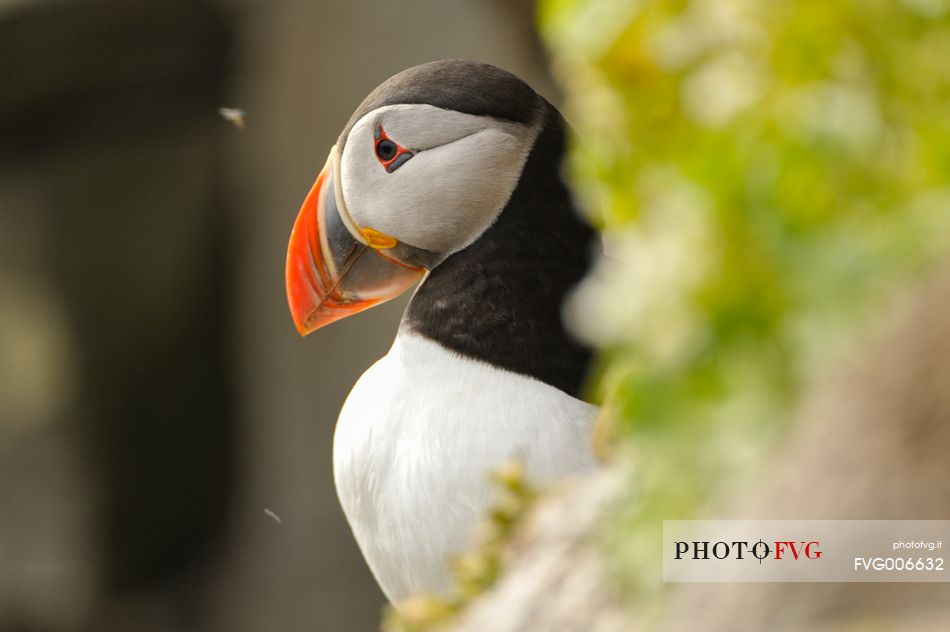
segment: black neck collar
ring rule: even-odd
[[[562,324],[562,305],[570,289],[577,285],[590,266],[596,232],[579,217],[559,174],[565,146],[564,123],[557,111],[545,102],[547,119],[527,160],[520,181],[497,221],[476,242],[452,255],[431,271],[410,302],[400,327],[422,335],[458,353],[541,381],[574,396],[579,396],[591,362],[591,351],[569,335]]]

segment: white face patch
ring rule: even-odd
[[[372,228],[412,246],[448,255],[469,245],[493,223],[513,192],[538,130],[520,124],[446,110],[429,105],[403,105],[382,106],[367,114],[353,126],[347,138],[341,161],[341,175],[343,196],[351,217],[360,228]],[[415,152],[413,157],[389,174],[376,155],[374,138],[379,127],[388,138],[402,147]]]

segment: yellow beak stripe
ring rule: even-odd
[[[386,249],[390,249],[394,247],[398,244],[398,240],[392,237],[371,228],[364,228],[359,230],[360,232],[367,242],[369,246],[377,250]]]

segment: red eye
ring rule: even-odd
[[[375,152],[378,160],[388,173],[391,173],[408,161],[416,153],[400,146],[389,138],[381,126],[377,126],[375,132]]]

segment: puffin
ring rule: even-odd
[[[393,298],[417,285],[389,352],[362,375],[344,402],[333,435],[333,474],[339,501],[365,560],[386,597],[395,605],[416,594],[445,594],[451,586],[450,561],[473,545],[474,532],[498,497],[490,473],[517,459],[530,483],[543,486],[597,467],[590,436],[598,408],[582,396],[593,353],[569,333],[562,319],[562,302],[591,266],[597,250],[596,232],[580,215],[562,178],[567,126],[559,111],[514,74],[484,63],[446,59],[413,67],[391,77],[371,92],[350,117],[302,205],[291,232],[286,263],[287,300],[295,326],[302,335]]]

